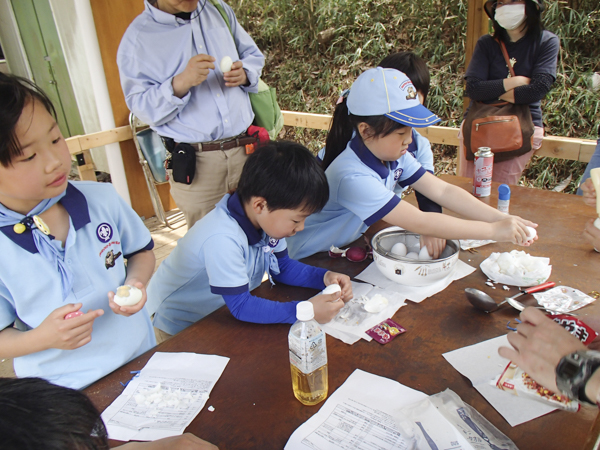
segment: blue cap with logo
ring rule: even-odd
[[[358,77],[351,87],[347,100],[347,107],[351,114],[361,116],[374,116],[383,115],[397,122],[407,126],[418,128],[426,127],[442,120],[426,108],[419,101],[416,89],[408,77],[403,73],[395,69],[377,67],[366,71]]]

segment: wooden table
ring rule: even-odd
[[[409,387],[431,394],[450,388],[513,440],[520,449],[583,449],[597,412],[594,408],[586,408],[577,414],[558,411],[513,428],[487,402],[471,385],[470,381],[461,375],[442,357],[444,353],[507,333],[506,323],[518,315],[508,306],[490,315],[476,310],[466,300],[463,290],[467,287],[475,287],[488,292],[497,300],[504,298],[505,290],[487,288],[483,274],[479,269],[469,276],[454,282],[442,292],[416,305],[410,301],[392,317],[408,331],[385,346],[372,342],[361,341],[351,346],[327,336],[330,393],[338,388],[356,368],[395,380]],[[237,321],[225,306],[163,344],[141,356],[89,387],[86,392],[100,410],[104,410],[122,391],[121,383],[131,378],[130,371],[141,369],[154,352],[191,352],[222,355],[232,358],[214,388],[207,404],[215,407],[214,413],[203,409],[189,427],[189,431],[225,449],[282,449],[294,430],[319,410],[320,406],[306,407],[293,397],[288,357],[287,334],[291,325],[261,325]],[[595,215],[593,209],[584,205],[580,198],[570,195],[513,186],[509,211],[538,223],[539,240],[526,251],[533,255],[550,257],[553,270],[550,280],[588,292],[600,289],[600,257],[582,237],[583,223]],[[315,290],[278,285],[272,289],[264,282],[254,293],[275,300],[307,299],[315,294]],[[311,264],[355,276],[371,262],[351,263],[343,259],[331,259],[324,253],[306,259]],[[493,244],[479,249],[478,253],[461,252],[461,259],[476,268],[493,251],[510,251],[516,247],[510,244]],[[457,177],[443,178],[470,191],[471,180]],[[600,305],[594,303],[580,312],[584,321],[587,314],[600,314]],[[496,206],[497,190],[495,185],[491,197],[483,201]],[[534,299],[528,296],[523,302],[530,305]]]

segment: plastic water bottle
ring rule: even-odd
[[[498,187],[498,204],[497,209],[505,214],[509,214],[509,207],[511,191],[509,185],[503,184]]]
[[[305,405],[315,405],[327,398],[328,390],[328,370],[325,334],[314,319],[314,311],[312,303],[308,301],[304,301],[297,304],[296,311],[297,320],[291,328],[288,336],[289,350],[293,392],[296,398]]]

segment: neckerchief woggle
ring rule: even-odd
[[[63,301],[67,298],[72,288],[73,280],[73,274],[64,262],[64,257],[62,253],[52,242],[54,238],[46,234],[39,230],[33,220],[33,216],[41,214],[49,209],[63,198],[66,193],[66,189],[62,193],[55,197],[43,200],[26,215],[24,215],[9,209],[0,202],[0,227],[9,226],[21,223],[26,226],[24,233],[32,232],[34,243],[39,253],[56,268],[61,278],[61,282]]]

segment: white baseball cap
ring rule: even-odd
[[[358,77],[351,87],[347,100],[347,107],[351,114],[361,116],[374,116],[383,115],[397,122],[410,127],[421,128],[429,126],[442,120],[421,104],[418,98],[417,91],[410,79],[403,73],[395,69],[377,67],[366,71]]]

